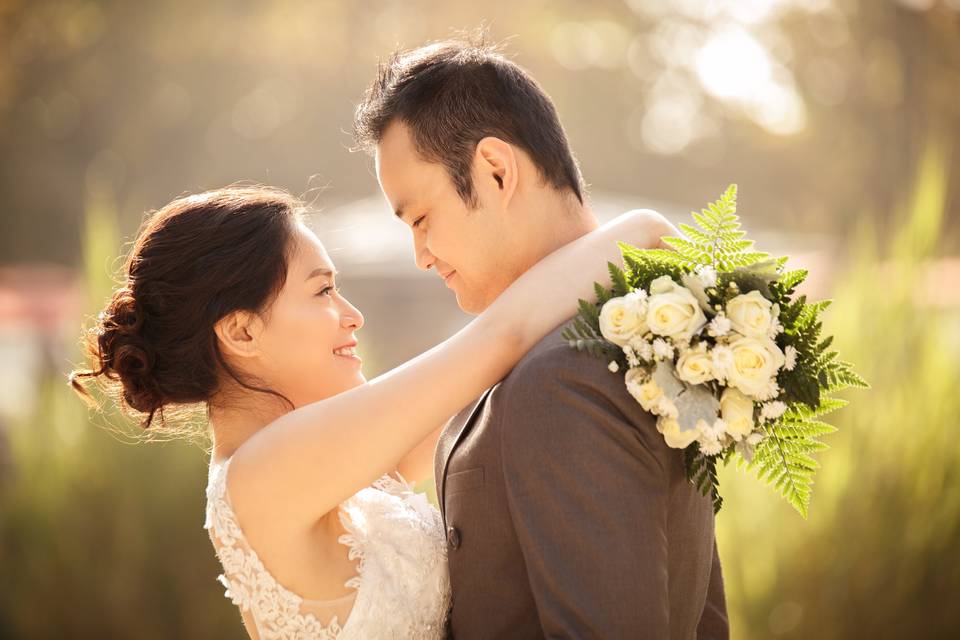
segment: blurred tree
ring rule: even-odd
[[[123,3],[109,0],[43,0],[0,4],[0,145],[7,160],[0,166],[4,213],[0,218],[0,261],[50,260],[77,265],[79,223],[87,191],[108,187],[115,193],[125,234],[135,229],[144,210],[158,207],[179,193],[246,179],[273,183],[301,193],[311,186],[330,186],[320,204],[362,196],[376,190],[368,158],[349,152],[352,107],[382,59],[397,45],[412,46],[487,22],[493,39],[509,37],[507,50],[538,77],[555,98],[592,189],[694,205],[707,199],[729,181],[755,185],[744,204],[766,225],[790,229],[843,230],[864,206],[876,213],[908,179],[906,168],[922,132],[933,122],[942,137],[956,137],[960,126],[960,13],[954,0],[916,2],[833,0],[736,3],[646,0],[546,3],[541,0],[495,0],[480,6],[413,0],[353,4],[332,1]]]

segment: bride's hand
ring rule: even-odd
[[[635,228],[639,241],[623,240],[628,243],[643,249],[661,249],[674,250],[670,246],[663,242],[662,237],[681,237],[681,231],[671,223],[660,213],[651,209],[635,209],[627,212],[622,216],[631,216],[635,219],[631,223],[631,228]]]

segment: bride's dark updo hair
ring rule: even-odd
[[[123,405],[144,414],[143,427],[150,427],[155,415],[169,405],[187,405],[209,401],[217,390],[223,373],[244,387],[286,399],[280,394],[242,379],[224,360],[213,327],[222,318],[238,309],[260,313],[268,307],[284,284],[296,225],[302,217],[303,202],[282,190],[259,186],[226,188],[176,199],[149,217],[125,262],[122,286],[116,290],[86,337],[86,347],[93,367],[72,371],[70,385],[87,400],[91,396],[80,381],[90,378],[115,388]]]

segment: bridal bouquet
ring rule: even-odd
[[[670,447],[684,450],[687,475],[703,494],[712,496],[715,512],[723,506],[717,483],[717,461],[729,462],[733,457],[775,488],[805,518],[817,463],[810,455],[826,448],[819,438],[837,430],[819,419],[848,403],[828,395],[846,387],[868,388],[867,383],[829,349],[833,337],[822,337],[819,315],[832,301],[808,302],[804,295],[793,298],[796,287],[808,276],[805,270],[784,271],[788,257],[773,259],[766,253],[752,251],[753,241],[744,238],[736,212],[736,185],[731,185],[719,200],[693,216],[698,226],[679,224],[686,238],[662,238],[672,249],[640,249],[620,242],[625,269],[610,263],[612,289],[596,283],[597,303],[580,300],[580,313],[562,334],[572,347],[608,360],[611,373],[623,375],[627,390],[645,410],[657,416],[656,427]]]

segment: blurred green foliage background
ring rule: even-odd
[[[369,158],[348,152],[352,109],[380,60],[398,45],[413,46],[485,23],[514,59],[531,70],[555,100],[599,212],[654,205],[677,223],[732,182],[739,182],[741,221],[764,251],[790,254],[812,271],[806,293],[836,299],[823,318],[839,349],[873,387],[843,394],[853,403],[830,418],[841,430],[829,438],[807,522],[752,477],[727,468],[720,477],[726,502],[717,522],[734,638],[953,638],[960,629],[960,449],[950,431],[960,413],[960,280],[957,147],[960,124],[960,3],[955,0],[673,0],[446,3],[421,1],[146,3],[0,0],[0,195],[0,609],[0,638],[242,638],[238,616],[214,579],[220,570],[202,526],[206,465],[201,423],[195,443],[131,444],[135,423],[110,408],[92,414],[65,385],[82,325],[105,302],[116,266],[147,211],[181,193],[249,179],[304,193],[322,210],[314,219],[345,275],[345,291],[369,319],[362,336],[367,375],[371,377],[437,343],[465,321],[442,289],[411,267],[405,236],[379,235],[393,225],[379,200]],[[361,256],[379,238],[397,249]]]

